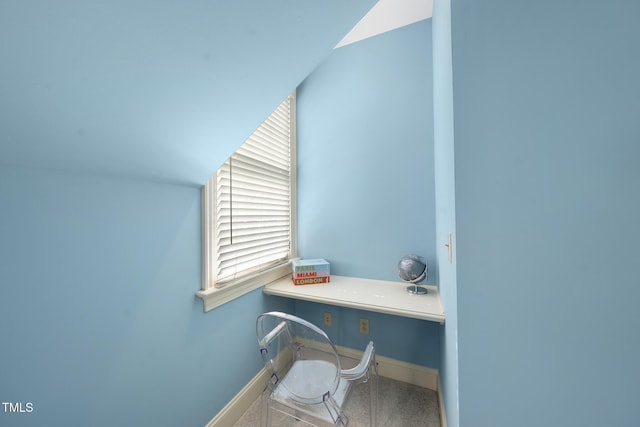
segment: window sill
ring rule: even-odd
[[[249,277],[241,281],[223,288],[212,288],[196,292],[196,296],[203,300],[204,310],[206,312],[235,299],[245,294],[261,287],[269,283],[291,274],[291,264],[289,262]]]

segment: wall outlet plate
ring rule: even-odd
[[[362,319],[362,317],[359,321],[359,327],[360,333],[365,334],[369,334],[369,320],[367,319]]]
[[[332,316],[331,312],[324,312],[324,325],[329,327],[332,326]]]

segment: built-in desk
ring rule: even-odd
[[[428,290],[427,295],[420,295],[412,294],[406,291],[407,284],[401,282],[385,281],[332,275],[330,283],[324,284],[301,285],[295,286],[290,277],[285,277],[266,285],[263,289],[265,294],[297,299],[395,315],[444,323],[445,317],[437,287],[425,285]]]

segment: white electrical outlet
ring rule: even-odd
[[[324,315],[324,325],[329,327],[332,326],[332,316],[331,312],[325,312]]]
[[[367,319],[360,319],[359,323],[359,327],[360,333],[369,335],[369,320]]]

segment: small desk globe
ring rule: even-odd
[[[420,256],[411,254],[413,255],[406,255],[401,258],[398,264],[398,269],[399,275],[403,281],[414,284],[405,288],[409,293],[416,294],[427,294],[427,289],[417,284],[427,279],[428,271],[426,260]]]

